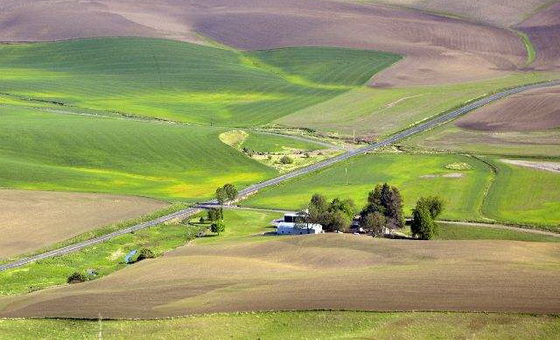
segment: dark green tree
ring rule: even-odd
[[[223,209],[221,208],[212,208],[207,211],[207,217],[209,221],[214,222],[219,220],[223,220]]]
[[[225,184],[223,188],[226,194],[227,198],[228,201],[232,201],[236,199],[238,195],[238,192],[234,185],[227,183],[229,184]]]
[[[137,257],[135,262],[138,262],[146,259],[155,258],[155,255],[151,249],[147,248],[144,248],[140,250],[138,257]]]
[[[217,188],[215,193],[215,197],[219,204],[224,204],[228,199],[228,195],[224,187],[220,187],[218,188]]]
[[[430,212],[431,215],[434,220],[441,214],[444,209],[445,205],[445,203],[440,197],[434,196],[424,198],[420,198],[426,206]]]
[[[67,283],[71,284],[84,282],[88,280],[87,276],[85,274],[78,272],[73,272],[67,279]]]
[[[372,237],[382,236],[385,228],[387,224],[385,216],[379,212],[372,212],[374,213],[369,213],[360,219],[360,225],[365,231],[371,233]]]
[[[326,231],[333,232],[337,231],[342,232],[346,232],[349,228],[351,224],[352,220],[349,216],[339,209],[338,211],[331,211],[327,213],[326,222],[324,226]]]
[[[348,217],[352,219],[354,216],[356,212],[356,207],[353,200],[349,199],[341,200],[337,198],[335,198],[330,204],[328,211],[335,213],[340,211]]]
[[[308,205],[308,218],[310,223],[315,223],[322,224],[324,223],[325,215],[328,210],[328,205],[326,197],[322,195],[318,194],[314,194],[311,199]]]
[[[214,233],[218,234],[218,236],[223,232],[225,231],[225,224],[221,221],[220,221],[213,223],[211,226],[211,231]]]
[[[437,224],[434,221],[431,214],[428,206],[425,199],[421,198],[418,201],[416,206],[413,210],[413,217],[411,225],[411,231],[414,237],[424,240],[429,240],[433,238],[438,235],[439,231]]]

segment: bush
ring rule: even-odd
[[[280,163],[283,164],[291,164],[293,163],[293,159],[290,157],[285,155],[281,158],[280,159]]]
[[[86,275],[82,273],[78,272],[74,272],[68,277],[67,282],[67,283],[71,284],[80,283],[87,281],[88,279]]]
[[[144,259],[155,258],[155,254],[149,249],[148,248],[144,248],[142,249],[141,249],[137,258],[135,262],[138,262],[144,260]]]
[[[222,222],[216,222],[218,223],[213,223],[211,226],[211,231],[219,235],[221,233],[225,231],[225,224]]]

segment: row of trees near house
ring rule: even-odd
[[[385,183],[377,185],[368,195],[367,202],[364,208],[358,211],[354,202],[350,199],[343,200],[336,198],[329,202],[324,195],[318,194],[313,195],[308,205],[306,213],[301,212],[300,224],[313,223],[321,224],[326,232],[344,232],[349,230],[355,216],[359,213],[359,226],[365,231],[375,237],[383,235],[386,230],[398,230],[405,227],[405,221],[403,209],[403,198],[398,188]],[[428,240],[438,235],[438,227],[434,220],[443,211],[444,203],[439,197],[421,197],[413,210],[411,226],[412,237]]]

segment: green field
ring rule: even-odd
[[[547,225],[554,226],[556,230],[560,229],[560,174],[554,172],[534,169],[505,163],[494,159],[491,163],[497,168],[498,175],[490,190],[484,213],[493,218],[504,221],[540,225]]]
[[[0,187],[42,190],[85,191],[126,194],[185,200],[203,199],[212,195],[215,188],[228,182],[243,186],[274,176],[274,170],[251,159],[234,149],[222,143],[218,138],[223,129],[208,127],[196,127],[174,124],[138,121],[127,119],[101,118],[43,113],[32,110],[0,107]]]
[[[276,123],[287,126],[302,127],[348,136],[355,134],[359,136],[385,136],[424,120],[433,117],[470,101],[505,88],[558,78],[558,74],[536,73],[519,73],[500,78],[473,83],[432,86],[397,88],[374,88],[364,87],[353,90],[331,99],[303,109],[299,111],[277,119]]]
[[[241,147],[245,147],[254,151],[257,152],[275,153],[284,152],[290,149],[295,149],[303,151],[310,151],[324,149],[324,146],[311,142],[281,136],[255,133],[251,132],[244,142],[242,143]]]
[[[76,109],[95,109],[207,125],[249,126],[267,123],[282,116],[333,97],[362,85],[376,72],[396,62],[401,57],[391,54],[349,49],[312,47],[290,48],[269,51],[243,52],[165,40],[138,38],[105,38],[48,43],[0,45],[0,92],[6,100],[30,99],[33,104],[49,104],[37,100],[57,102]]]
[[[144,339],[148,338],[183,339],[187,338],[196,339],[361,339],[369,338],[382,339],[466,339],[553,339],[560,331],[560,322],[558,317],[515,314],[451,313],[384,313],[319,311],[317,312],[281,312],[201,315],[192,317],[161,320],[139,321],[114,321],[6,319],[0,319],[0,339],[11,339],[15,337],[19,339],[54,338],[61,339]]]
[[[368,192],[378,183],[387,182],[400,188],[405,200],[405,214],[409,215],[418,197],[430,195],[439,195],[445,199],[447,204],[446,209],[442,217],[450,219],[478,219],[482,217],[479,212],[482,202],[484,188],[490,183],[491,175],[490,169],[482,163],[470,157],[455,155],[374,154],[355,158],[320,171],[264,190],[248,199],[245,203],[250,206],[296,209],[302,208],[314,193],[323,193],[330,199],[337,197],[354,199],[359,207],[365,204]],[[446,165],[459,162],[467,162],[473,170],[461,171],[447,169]]]

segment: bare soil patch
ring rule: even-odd
[[[462,128],[483,131],[532,131],[554,129],[560,126],[560,87],[553,87],[555,88],[542,89],[520,93],[491,104],[473,112],[457,120],[456,125]]]
[[[213,312],[268,310],[320,309],[399,310],[431,310],[559,313],[560,307],[558,256],[560,252],[560,244],[504,241],[437,241],[379,240],[362,236],[329,234],[306,237],[276,237],[264,242],[185,246],[159,259],[145,261],[96,281],[37,292],[23,296],[0,299],[0,317],[76,317],[97,318],[100,313],[105,318],[149,318]]]
[[[155,1],[139,0],[104,0],[89,2],[74,0],[56,1],[6,0],[0,7],[0,40],[7,41],[51,40],[103,36],[134,36],[157,37],[187,41],[203,42],[198,33],[232,46],[244,49],[264,49],[291,46],[336,46],[379,50],[397,53],[407,56],[405,60],[376,76],[372,84],[379,86],[433,84],[479,80],[507,74],[524,65],[526,52],[521,39],[508,30],[415,11],[368,4],[356,4],[331,1],[303,0],[213,0],[198,1],[160,0]]]
[[[521,166],[534,168],[536,169],[555,172],[560,173],[560,163],[554,162],[542,162],[528,161],[514,160],[502,159],[501,161],[505,163]]]
[[[0,190],[0,232],[3,236],[0,240],[0,259],[37,250],[78,235],[87,231],[140,216],[165,207],[167,203],[145,198],[96,194],[26,191],[12,190]]]
[[[551,70],[560,68],[560,3],[557,3],[542,11],[536,14],[520,24],[518,28],[527,33],[536,49],[536,60],[533,67],[539,70]]]

